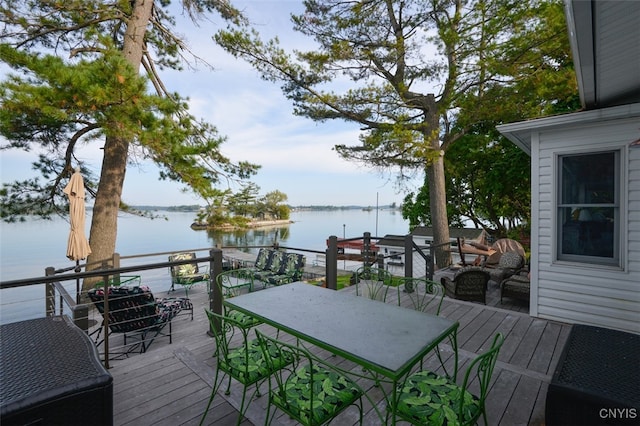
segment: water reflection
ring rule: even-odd
[[[268,246],[277,243],[285,245],[290,237],[290,230],[289,226],[275,226],[273,227],[259,228],[253,229],[228,231],[210,230],[206,231],[208,239],[212,246],[231,247],[238,247],[247,252],[251,251],[247,246]]]

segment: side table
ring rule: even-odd
[[[113,425],[113,378],[100,362],[97,351],[89,337],[66,316],[53,316],[7,324],[0,326],[0,422],[3,426],[20,424],[67,425]]]
[[[638,425],[640,421],[640,335],[599,327],[574,324],[562,353],[547,392],[545,421],[547,426],[594,425]]]

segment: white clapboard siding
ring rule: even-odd
[[[629,148],[630,142],[640,136],[640,121],[637,116],[632,118],[620,118],[606,121],[584,122],[546,129],[532,133],[532,140],[536,139],[538,143],[532,144],[532,158],[537,170],[532,196],[532,208],[537,219],[537,237],[533,242],[532,250],[536,252],[534,270],[537,277],[532,303],[532,314],[547,319],[590,324],[636,332],[640,332],[640,148]],[[584,264],[555,262],[555,202],[557,181],[555,163],[558,154],[577,152],[593,152],[615,149],[621,150],[622,172],[622,203],[623,217],[622,230],[623,248],[621,268]]]

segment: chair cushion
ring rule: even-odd
[[[413,420],[417,424],[444,425],[465,424],[475,419],[480,413],[481,408],[478,398],[449,380],[445,377],[441,377],[430,371],[421,371],[410,376],[403,385],[398,387],[398,401],[395,411],[402,417]],[[461,391],[463,395],[463,419],[458,418]]]
[[[160,322],[164,322],[169,321],[179,314],[183,310],[192,310],[193,306],[189,298],[157,298],[156,301],[158,307]]]
[[[251,340],[247,344],[235,349],[230,349],[226,357],[221,357],[218,362],[221,369],[243,384],[247,385],[252,384],[268,377],[271,371],[267,362],[264,357],[262,350],[257,340]],[[290,363],[292,359],[277,356],[276,350],[268,349],[272,356],[274,368],[278,369]]]
[[[514,251],[510,251],[505,253],[501,256],[498,264],[498,268],[513,269],[518,269],[523,267],[524,263],[524,259],[521,255]]]
[[[209,274],[184,274],[180,272],[174,281],[178,284],[190,284],[198,282],[205,281],[209,279]],[[183,266],[193,266],[191,265],[180,265]]]
[[[175,266],[175,270],[178,275],[187,275],[194,274],[198,272],[198,268],[197,264],[184,264]],[[180,253],[169,256],[169,261],[175,261],[188,260],[195,259],[195,253]]]
[[[196,273],[197,273],[197,269],[196,265],[190,264],[182,264],[184,265],[180,265],[176,268],[178,269],[177,273],[179,277],[192,275]]]
[[[266,268],[268,264],[270,257],[271,254],[269,250],[262,248],[261,248],[258,253],[255,263],[255,268],[258,270],[262,270]]]
[[[273,403],[287,411],[295,417],[299,418],[304,424],[322,424],[361,397],[362,391],[351,379],[336,372],[315,365],[312,367],[307,365],[300,368],[287,379],[286,390],[287,395],[281,395],[275,391],[272,395]],[[310,400],[310,388],[314,388],[314,395],[313,408]],[[312,419],[308,419],[311,410]],[[313,370],[313,383],[311,380]]]
[[[229,310],[224,314],[228,317],[237,322],[239,327],[246,328],[250,328],[255,326],[261,324],[260,320],[250,315],[234,310]]]

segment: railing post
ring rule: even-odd
[[[404,238],[404,261],[405,277],[413,277],[413,238],[412,234],[407,234]]]
[[[223,253],[221,249],[217,248],[212,248],[209,253],[212,259],[210,262],[210,278],[208,295],[209,293],[209,307],[213,312],[221,315],[223,310],[222,301],[222,289],[217,284],[218,275],[223,271]],[[212,331],[210,323],[207,332],[208,336],[213,336],[213,329]],[[221,325],[215,324],[219,327]]]
[[[435,268],[436,263],[435,253],[435,249],[432,243],[429,246],[429,260],[427,268],[428,268],[427,274],[429,277],[429,279],[433,279],[433,272]]]
[[[79,305],[72,311],[74,324],[84,331],[88,332],[89,325],[88,316],[88,305],[84,304]]]
[[[45,316],[51,316],[55,315],[55,288],[53,282],[45,283]],[[55,267],[47,267],[45,270],[45,275],[50,276],[55,275]]]
[[[120,254],[114,252],[112,258],[112,269],[116,269],[120,268]],[[113,275],[113,280],[114,284],[119,285],[120,285],[120,274],[119,272]]]
[[[105,275],[102,277],[104,285],[103,288],[104,292],[103,301],[103,326],[104,338],[103,342],[104,354],[104,364],[106,369],[110,369],[109,360],[109,275]]]
[[[329,237],[329,242],[328,246],[326,250],[326,260],[325,264],[326,274],[326,285],[328,289],[337,290],[337,237],[333,235]]]
[[[371,232],[365,232],[362,236],[362,249],[364,253],[360,253],[363,255],[364,259],[364,265],[369,266],[372,262],[370,264],[369,260],[371,255]]]

